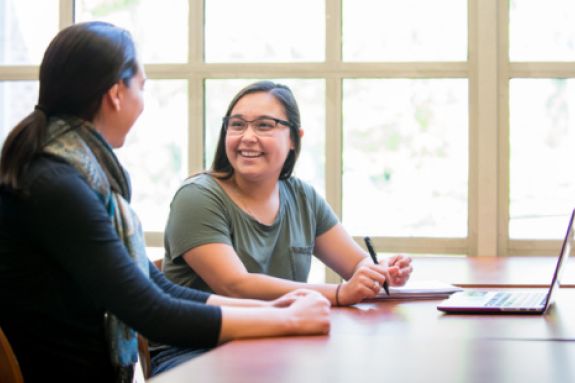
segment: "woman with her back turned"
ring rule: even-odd
[[[142,229],[129,203],[131,192],[129,178],[112,149],[121,147],[129,131],[143,110],[144,70],[137,60],[133,40],[127,31],[104,22],[90,22],[71,26],[61,31],[47,47],[40,69],[40,88],[38,106],[11,131],[4,144],[0,163],[0,326],[11,343],[26,381],[125,382],[133,380],[137,351],[136,331],[151,340],[183,348],[189,357],[204,349],[235,338],[303,334],[326,334],[329,330],[329,302],[314,291],[300,290],[271,301],[232,299],[178,286],[166,280],[146,257]]]

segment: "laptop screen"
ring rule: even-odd
[[[562,245],[561,252],[558,258],[557,263],[553,277],[551,283],[549,292],[547,295],[545,306],[545,312],[553,301],[552,298],[554,293],[560,285],[560,278],[563,270],[562,266],[565,260],[569,255],[571,251],[571,246],[573,239],[574,230],[573,229],[573,224],[575,213],[575,208],[571,214],[571,215],[565,238]]]

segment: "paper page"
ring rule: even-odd
[[[388,296],[383,289],[380,292],[376,297],[376,299],[392,299],[396,298],[409,299],[434,298],[446,298],[451,294],[458,291],[462,291],[462,288],[444,282],[433,280],[422,280],[418,281],[409,281],[403,286],[389,286],[390,295]]]

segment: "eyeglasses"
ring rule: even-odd
[[[242,135],[250,124],[255,134],[259,136],[272,136],[279,124],[290,127],[293,125],[288,121],[270,117],[261,117],[251,121],[248,121],[240,117],[229,116],[223,118],[224,125],[228,134],[231,135]]]

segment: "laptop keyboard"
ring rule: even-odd
[[[491,307],[532,307],[545,304],[546,294],[541,292],[537,293],[536,292],[528,293],[512,292],[514,293],[504,292],[497,292],[486,304],[486,306]]]

